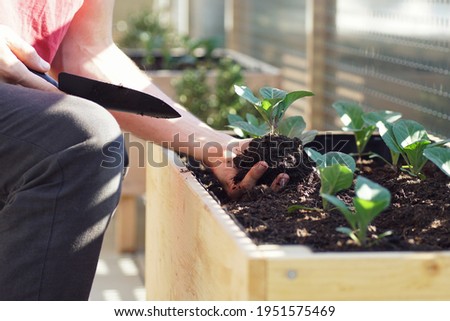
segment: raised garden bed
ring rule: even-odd
[[[336,226],[345,225],[340,214],[328,215],[318,212],[298,212],[287,215],[287,208],[290,204],[283,204],[281,200],[294,193],[291,203],[302,198],[310,198],[313,206],[320,202],[314,176],[306,177],[308,190],[301,189],[298,184],[292,184],[278,194],[267,193],[261,189],[253,195],[249,195],[240,202],[220,204],[215,200],[221,195],[211,182],[201,185],[175,154],[157,146],[152,146],[150,154],[155,163],[165,162],[169,166],[148,166],[147,171],[146,281],[148,299],[154,300],[450,300],[449,203],[447,195],[449,190],[448,179],[431,166],[426,171],[430,178],[425,187],[414,192],[399,189],[392,195],[404,196],[409,200],[410,216],[407,209],[400,219],[405,225],[370,250],[355,247],[346,238],[335,231]],[[282,219],[289,229],[287,238],[277,239],[269,236],[275,234],[267,217],[259,217],[255,207],[262,202],[259,194],[265,194],[272,208],[271,216]],[[384,227],[382,219],[394,220],[396,205],[394,196],[390,213],[379,215],[380,223],[374,222],[378,229],[393,228],[391,222]],[[332,147],[351,146],[351,143],[339,143],[334,135],[324,135],[324,141],[315,142],[322,146],[328,146],[327,137],[333,137]],[[438,184],[442,178],[445,183],[439,187],[444,190],[444,195],[432,195],[428,193],[432,184]],[[420,214],[416,208],[438,208],[438,214]],[[440,233],[431,239],[438,242],[429,243],[424,233],[434,229]],[[395,184],[389,177],[389,170],[383,169],[383,183]],[[415,181],[400,177],[401,184],[416,185]],[[369,165],[365,164],[362,169],[369,176]],[[427,195],[423,200],[417,199],[421,192]],[[204,187],[214,190],[214,198]],[[314,236],[319,236],[313,244],[309,242]],[[201,181],[209,177],[203,172]],[[412,226],[407,227],[407,221],[412,221]],[[345,140],[352,141],[350,135]],[[333,228],[326,230],[328,224]]]

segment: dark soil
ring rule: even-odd
[[[313,165],[304,151],[301,141],[297,138],[292,139],[285,136],[276,136],[268,135],[261,138],[253,139],[246,150],[241,154],[236,156],[233,160],[235,166],[239,169],[235,179],[236,183],[242,180],[253,165],[260,161],[265,161],[269,165],[269,169],[261,179],[257,183],[257,185],[265,184],[270,185],[277,175],[281,173],[287,173],[292,180],[297,181],[309,174],[312,170]]]
[[[375,219],[370,227],[370,246],[362,248],[356,245],[347,236],[336,231],[337,227],[348,225],[342,214],[335,209],[329,212],[301,210],[288,214],[288,206],[299,204],[311,208],[323,206],[319,194],[320,180],[316,172],[310,169],[310,163],[298,164],[299,159],[305,162],[301,145],[300,149],[294,152],[295,156],[275,153],[274,163],[282,163],[282,171],[290,172],[291,178],[288,185],[281,191],[277,193],[272,192],[267,186],[280,170],[268,175],[263,182],[238,201],[231,201],[227,198],[220,185],[208,171],[195,166],[191,168],[198,179],[256,244],[305,244],[314,251],[381,251],[385,250],[402,251],[437,251],[450,249],[450,179],[431,162],[426,165],[424,171],[427,177],[422,181],[403,172],[397,172],[387,165],[374,162],[371,160],[358,163],[357,175],[362,175],[380,184],[390,190],[392,196],[391,205]],[[350,205],[355,192],[351,189],[337,194],[343,201]],[[255,153],[251,149],[246,156],[239,159],[246,160],[244,168],[249,168],[248,156]],[[381,239],[375,236],[387,231],[392,231],[392,235]],[[261,149],[258,143],[252,147]],[[299,146],[295,144],[285,146]]]

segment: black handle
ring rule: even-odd
[[[48,82],[58,88],[58,82],[54,79],[48,75],[47,74],[35,71],[36,70],[29,69],[30,71],[40,77]]]

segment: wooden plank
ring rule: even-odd
[[[374,254],[366,253],[351,253],[317,254],[307,255],[302,258],[285,258],[268,260],[268,300],[450,300],[450,253],[410,253],[388,252]]]
[[[122,253],[125,252],[135,252],[137,247],[137,223],[136,200],[135,196],[131,195],[122,195],[115,216],[115,246],[117,251]]]
[[[123,181],[122,188],[122,194],[127,195],[142,196],[145,192],[145,175],[146,153],[145,149],[146,147],[146,142],[130,133],[125,133],[125,139],[126,149],[128,152],[129,164],[128,168],[127,173]]]
[[[146,278],[147,299],[153,300],[249,300],[249,287],[253,288],[252,298],[261,299],[263,294],[249,279],[248,273],[250,261],[244,250],[245,247],[255,247],[229,217],[226,219],[210,213],[220,212],[220,207],[197,182],[190,173],[180,172],[180,167],[173,166],[148,166],[147,171],[147,188],[146,245]],[[152,147],[152,156],[158,164],[163,162],[165,152],[171,159],[173,153],[163,150],[157,146]],[[256,259],[250,263],[261,271],[264,267],[258,268]]]

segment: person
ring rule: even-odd
[[[115,166],[102,166],[109,149],[120,147],[119,152],[123,159],[123,130],[159,144],[165,144],[179,152],[185,152],[208,165],[232,198],[237,198],[254,185],[267,169],[267,164],[263,162],[256,164],[238,185],[232,179],[236,172],[230,157],[246,144],[208,127],[158,89],[113,42],[112,33],[113,0],[0,0],[0,163],[2,167],[0,178],[0,300],[88,300],[105,230],[118,202],[123,172],[123,160]],[[128,113],[109,111],[90,101],[65,94],[29,70],[50,74],[55,77],[63,71],[136,89],[161,98],[175,108],[183,117],[176,119],[160,119]],[[289,178],[281,173],[271,186],[276,189],[285,184]]]

